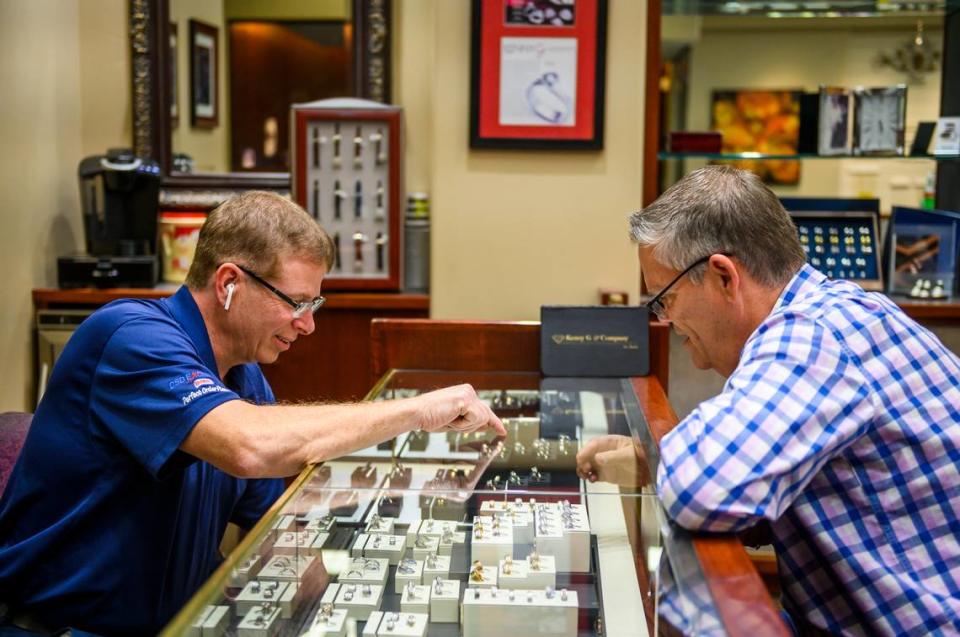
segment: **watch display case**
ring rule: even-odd
[[[416,432],[306,470],[163,632],[168,635],[324,635],[501,637],[510,631],[529,636],[651,635],[657,622],[656,607],[674,609],[663,617],[691,634],[722,623],[688,534],[667,521],[650,485],[624,490],[610,484],[581,482],[575,474],[575,453],[589,438],[613,432],[625,433],[646,450],[653,440],[630,379],[542,379],[535,373],[394,371],[367,395],[370,400],[403,398],[457,381],[471,382],[482,398],[501,414],[509,434],[505,440],[486,434]]]
[[[291,106],[291,146],[293,153],[291,180],[294,199],[330,234],[336,249],[336,260],[333,268],[324,278],[324,289],[397,291],[400,287],[401,108],[358,99],[332,99]]]

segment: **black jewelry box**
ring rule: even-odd
[[[649,374],[649,313],[647,308],[638,306],[541,306],[541,371],[546,376],[611,377],[643,376]]]

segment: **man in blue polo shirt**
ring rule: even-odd
[[[211,213],[201,233],[187,284],[165,301],[115,301],[82,323],[57,362],[20,457],[0,502],[0,621],[0,634],[54,634],[66,628],[99,634],[151,634],[159,631],[219,564],[218,547],[228,521],[248,530],[283,491],[279,477],[295,474],[305,466],[381,442],[414,428],[472,430],[489,426],[504,434],[501,422],[468,386],[452,387],[405,400],[345,405],[279,406],[257,363],[271,363],[299,337],[314,331],[313,313],[321,306],[320,284],[335,255],[331,240],[300,207],[272,193],[254,192],[232,199]]]

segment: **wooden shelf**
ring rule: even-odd
[[[155,288],[129,288],[97,289],[93,288],[65,289],[42,288],[33,290],[32,295],[35,309],[43,309],[71,307],[97,307],[122,298],[155,299],[171,296],[179,288],[175,286],[160,286]],[[326,302],[321,311],[362,309],[369,310],[416,310],[425,312],[429,310],[429,294],[383,293],[325,292]]]
[[[901,307],[908,316],[919,322],[927,321],[948,322],[960,322],[960,302],[952,301],[924,301],[892,297],[895,302]]]

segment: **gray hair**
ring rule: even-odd
[[[630,216],[631,236],[640,246],[651,246],[654,258],[664,266],[680,271],[707,255],[726,253],[736,257],[750,276],[762,285],[771,287],[785,284],[807,260],[799,240],[797,229],[775,194],[767,188],[755,174],[728,166],[709,166],[687,174],[646,208]],[[702,266],[691,271],[690,276],[694,283],[702,282],[704,270]]]

